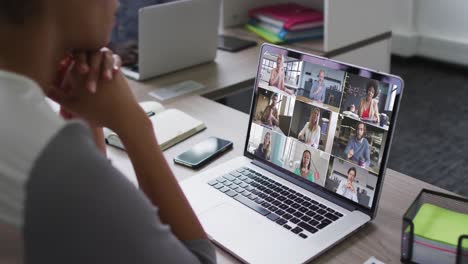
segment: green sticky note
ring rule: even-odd
[[[425,203],[421,207],[413,220],[414,226],[414,234],[427,239],[457,247],[459,237],[464,234],[468,234],[468,214],[459,213],[437,206],[431,204]]]

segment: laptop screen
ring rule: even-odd
[[[379,175],[383,175],[388,149],[390,131],[402,86],[401,80],[396,77],[386,75],[324,59],[272,46],[265,45],[262,49],[252,108],[246,151],[254,157],[314,187],[322,187],[332,194],[352,201],[368,209],[372,208],[379,184]]]

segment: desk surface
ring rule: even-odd
[[[399,263],[400,255],[400,233],[403,215],[422,188],[444,191],[439,188],[389,169],[386,175],[377,218],[355,234],[322,255],[313,263],[363,263],[371,256],[375,256],[386,263]],[[207,126],[206,130],[180,143],[164,152],[166,158],[178,180],[183,180],[196,174],[198,172],[173,164],[172,157],[186,150],[192,145],[210,136],[218,136],[234,141],[234,148],[202,170],[219,164],[237,156],[242,155],[248,122],[248,115],[199,96],[190,96],[166,105],[167,108],[176,108],[186,112],[204,121]],[[113,148],[109,148],[109,155],[113,161],[114,165],[124,172],[131,180],[135,177],[129,160],[124,152]],[[217,250],[219,263],[238,263],[237,260],[219,248]],[[143,97],[138,99],[147,99]]]

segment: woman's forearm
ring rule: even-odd
[[[179,186],[177,181],[170,169],[156,140],[151,122],[144,114],[137,114],[135,118],[128,118],[129,121],[124,128],[117,132],[123,143],[127,151],[135,170],[140,187],[155,206],[159,206],[159,212],[162,222],[170,225],[172,230],[177,237],[182,240],[186,240],[205,239],[206,235],[188,202]]]

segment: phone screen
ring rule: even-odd
[[[189,166],[198,166],[202,164],[206,160],[207,160],[214,155],[223,151],[232,146],[232,142],[230,141],[214,137],[211,137],[199,143],[194,146],[189,150],[181,154],[175,158],[175,161]]]

